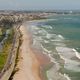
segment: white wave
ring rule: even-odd
[[[51,41],[58,42],[62,42],[63,43],[65,39],[63,39],[65,38],[61,35],[52,34],[52,38]]]
[[[50,79],[48,80],[52,80],[54,79]]]
[[[69,20],[73,18],[64,18],[65,20]]]
[[[33,40],[33,45],[37,44],[36,43],[36,40],[34,38]]]
[[[40,37],[33,35],[33,45],[36,45],[36,43],[40,43],[44,41],[45,40],[41,37],[43,36],[38,36]]]
[[[48,39],[50,39],[52,36],[49,34],[47,34],[46,37]]]
[[[80,62],[74,59],[71,59],[75,57],[76,58],[77,56],[77,59],[80,58],[80,56],[78,52],[74,49],[65,47],[56,47],[56,49],[59,55],[60,55],[60,59],[61,58],[65,61],[64,64],[65,62],[64,67],[65,68],[69,70],[71,70],[77,72],[75,71],[79,72],[78,71],[80,72],[80,68],[79,65],[80,67]]]
[[[34,33],[32,34],[37,34],[39,29],[36,25],[29,25],[27,28],[29,32]]]
[[[75,51],[74,52],[72,48],[64,47],[56,47],[56,49],[58,52],[59,53],[66,58],[70,59],[74,57],[76,57],[76,55],[79,57],[78,53]]]
[[[66,80],[71,80],[69,76],[66,74],[64,74],[64,77],[68,79]]]
[[[67,46],[63,43],[59,42],[54,42],[54,45],[63,47]]]
[[[43,29],[41,30],[40,30],[37,32],[43,35],[46,35],[47,33],[47,31]]]
[[[38,32],[34,32],[34,34],[38,34]]]
[[[53,51],[50,51],[45,48],[41,45],[42,48],[45,52],[50,53]]]
[[[64,37],[63,36],[59,34],[58,37],[62,39],[64,39]]]
[[[71,80],[69,76],[66,74],[62,75],[64,74],[59,73],[59,75],[64,76],[67,80]]]
[[[49,41],[48,40],[44,40],[45,43],[49,43]]]
[[[32,46],[37,49],[40,50],[42,50],[41,45],[39,41],[35,39],[33,39],[33,42]]]
[[[55,41],[59,42],[63,42],[64,41],[64,37],[62,35],[58,35],[54,34],[53,37],[53,38],[55,38],[50,41],[54,41],[57,42]]]
[[[58,42],[63,40],[54,39],[50,40],[56,42],[57,41]]]
[[[35,25],[32,25],[31,28],[35,30],[36,30],[40,29]]]
[[[74,49],[72,49],[75,53],[77,58],[79,58],[80,60],[80,56],[78,52]]]
[[[50,59],[50,61],[54,63],[55,61],[55,60],[52,56],[52,54],[48,54],[48,55]]]
[[[48,26],[49,29],[52,29],[52,26]]]
[[[37,37],[41,42],[43,40],[41,36]]]
[[[65,58],[59,53],[58,53],[61,59],[65,60]]]
[[[54,62],[54,65],[47,71],[47,75],[48,79],[57,80],[68,80],[64,77],[65,76],[59,73],[60,65],[58,63]]]
[[[61,53],[57,53],[61,56],[59,57],[64,60],[64,68],[68,69],[66,70],[71,70],[75,72],[80,72],[80,66],[79,68],[80,63],[74,60],[72,60],[68,59],[61,55],[59,54]]]
[[[47,33],[46,36],[47,39],[49,39],[53,37],[54,35],[55,34],[51,34]]]
[[[48,25],[44,25],[41,27],[44,27],[48,29],[52,29],[52,26]]]
[[[45,48],[41,45],[41,46],[43,50],[43,54],[44,54],[48,55],[50,59],[51,62],[55,62],[55,60],[52,56],[52,54],[50,54],[52,51],[50,51]],[[47,54],[47,53],[48,53],[48,54]]]
[[[65,59],[65,63],[64,68],[65,68],[72,71],[76,72],[80,72],[80,68],[79,65],[80,67],[80,62],[74,61],[76,60]]]
[[[48,19],[48,21],[57,21],[59,19]]]

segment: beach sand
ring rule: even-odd
[[[49,62],[49,58],[47,61],[47,57],[42,54],[41,56],[41,54],[37,55],[39,54],[35,55],[35,50],[34,52],[30,45],[31,43],[30,36],[28,32],[27,33],[27,29],[24,25],[20,27],[20,30],[23,36],[22,37],[22,44],[20,48],[20,52],[19,56],[20,58],[18,63],[17,64],[16,68],[20,69],[14,74],[13,79],[14,80],[43,80],[41,75],[40,74],[40,66],[44,64],[44,63],[49,64],[46,62]]]

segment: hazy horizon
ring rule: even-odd
[[[34,1],[30,0],[0,0],[0,10],[80,10],[80,0],[73,0],[75,1],[71,0],[32,0]]]

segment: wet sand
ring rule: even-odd
[[[21,32],[23,36],[22,37],[22,44],[20,48],[20,52],[19,56],[20,58],[18,63],[17,64],[16,68],[20,69],[14,74],[13,79],[14,80],[43,80],[43,76],[41,74],[41,70],[40,72],[41,64],[42,66],[45,62],[45,65],[49,63],[50,60],[49,60],[47,56],[44,55],[39,53],[38,55],[38,51],[34,50],[31,48],[31,42],[32,44],[31,39],[31,38],[28,32],[27,33],[27,28],[26,27],[28,26],[24,26],[24,25],[20,27]]]

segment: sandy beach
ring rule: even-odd
[[[46,56],[42,54],[36,54],[38,55],[34,54],[38,52],[37,51],[33,51],[30,45],[31,43],[30,36],[28,32],[27,33],[27,29],[24,25],[20,27],[20,30],[23,36],[22,37],[22,44],[20,48],[20,52],[19,56],[20,58],[18,63],[17,64],[16,68],[20,69],[14,74],[13,79],[14,80],[43,80],[41,75],[40,74],[40,66],[44,64],[45,63],[46,65],[48,61],[49,62],[49,58],[47,61],[47,57]]]

